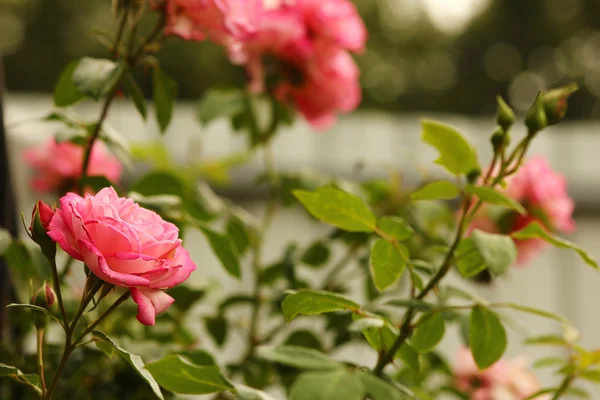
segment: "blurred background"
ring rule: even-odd
[[[371,34],[366,52],[356,57],[361,69],[364,97],[360,111],[340,119],[339,125],[323,135],[314,134],[302,121],[282,134],[275,142],[276,163],[283,170],[313,169],[324,173],[355,177],[357,162],[361,162],[360,176],[383,176],[392,168],[406,170],[406,180],[416,181],[423,166],[429,168],[434,155],[419,143],[419,117],[437,117],[462,129],[476,145],[484,161],[491,152],[488,139],[494,127],[495,95],[500,94],[522,115],[539,90],[575,81],[582,87],[570,100],[567,122],[547,131],[536,141],[531,153],[546,155],[553,167],[567,175],[571,195],[576,199],[578,231],[571,238],[600,259],[600,125],[600,0],[355,0]],[[55,131],[32,120],[50,111],[52,89],[62,69],[71,60],[86,55],[105,57],[101,30],[113,24],[109,1],[37,0],[0,0],[0,52],[4,58],[7,95],[5,117],[8,126],[9,150],[19,206],[28,211],[36,198],[28,186],[28,174],[20,158],[21,150]],[[169,39],[160,53],[162,66],[180,83],[180,103],[165,142],[178,160],[225,156],[244,150],[244,139],[230,134],[228,125],[217,123],[203,130],[194,119],[195,102],[209,86],[244,82],[244,71],[231,65],[222,50],[209,43],[190,43]],[[568,252],[549,249],[528,268],[515,271],[492,288],[479,288],[478,293],[493,300],[508,300],[559,312],[570,318],[580,328],[584,346],[599,347],[600,323],[594,312],[600,297],[600,277]],[[288,240],[307,243],[319,227],[306,221],[295,211],[285,211],[273,228],[266,257],[277,258]],[[158,139],[155,123],[144,124],[131,106],[122,101],[113,111],[109,122],[134,142]],[[231,187],[223,192],[251,210],[260,208],[261,196],[252,192],[253,179],[260,170],[258,161],[233,173]],[[198,281],[210,278],[222,282],[224,288],[239,284],[223,274],[200,236],[189,237],[192,255],[198,264],[207,266]],[[531,359],[548,354],[548,349],[524,348],[519,333],[513,333],[509,356],[526,351]],[[554,323],[524,318],[524,325],[535,333],[559,332]],[[446,338],[448,352],[451,356],[458,343],[457,336]],[[82,115],[96,116],[95,104],[79,108]],[[550,373],[540,374],[546,385],[556,383]],[[150,81],[143,81],[146,94],[150,93]],[[374,356],[365,348],[364,357]]]

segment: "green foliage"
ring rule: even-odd
[[[124,87],[127,94],[131,99],[136,109],[145,122],[147,115],[146,100],[142,91],[142,90],[131,75],[127,74],[123,82]]]
[[[26,374],[17,368],[0,362],[0,378],[5,377],[9,377],[17,381],[26,385],[32,389],[41,396],[42,392],[39,374]]]
[[[328,246],[324,242],[318,241],[312,244],[304,253],[301,257],[301,262],[309,266],[316,267],[320,266],[324,264],[329,260],[330,256],[330,251]]]
[[[429,313],[424,314],[418,322],[411,341],[413,347],[420,352],[427,352],[432,351],[441,340],[445,333],[445,324],[443,316],[441,313],[433,311]]]
[[[250,244],[250,235],[245,225],[239,218],[235,217],[231,217],[228,221],[226,226],[226,230],[228,237],[232,240],[239,255],[243,255],[248,248]]]
[[[75,84],[73,80],[73,75],[79,64],[79,60],[77,60],[69,63],[62,72],[55,87],[53,97],[54,103],[56,107],[66,107],[74,104],[84,97],[84,93],[81,92]]]
[[[285,317],[288,322],[292,320],[298,315],[312,315],[345,310],[355,312],[359,310],[360,306],[356,303],[338,294],[324,291],[306,290],[302,290],[295,292],[293,291],[288,294],[281,304],[282,311]]]
[[[475,229],[472,233],[473,243],[475,249],[487,268],[496,276],[502,275],[517,259],[517,250],[515,245],[509,236],[489,233]]]
[[[403,219],[399,217],[393,216],[388,216],[380,218],[378,225],[380,230],[392,238],[396,240],[401,241],[407,240],[415,234],[414,229]]]
[[[336,398],[348,400],[362,400],[366,392],[364,385],[361,380],[357,379],[354,374],[344,369],[335,369],[330,371],[308,372],[303,373],[295,382],[291,389],[290,396],[290,400],[328,400]]]
[[[297,190],[293,192],[296,197],[311,214],[316,218],[344,230],[352,232],[372,232],[376,227],[376,217],[365,203],[358,197],[333,187],[324,187],[312,192]]]
[[[226,236],[205,227],[201,227],[200,229],[207,239],[211,248],[222,264],[226,271],[236,278],[241,278],[241,272],[239,262],[239,256],[235,247],[234,248],[235,242],[234,243]]]
[[[408,250],[400,244],[393,244],[383,239],[378,239],[373,245],[370,255],[370,264],[375,285],[379,291],[383,291],[397,282],[400,278],[406,267],[409,257]]]
[[[222,374],[216,366],[204,366],[196,365],[182,357],[177,355],[171,355],[148,364],[145,367],[162,387],[174,393],[196,395],[215,393],[232,390],[234,387]]]
[[[479,305],[474,307],[471,313],[469,328],[469,345],[476,363],[480,369],[484,369],[490,366],[500,359],[504,353],[507,345],[506,333],[502,324],[496,314],[483,306]]]
[[[206,125],[217,119],[229,117],[236,115],[243,111],[246,105],[245,100],[245,95],[240,89],[212,89],[207,91],[198,104],[197,117],[202,124]]]
[[[125,68],[123,62],[116,62],[106,59],[96,59],[88,57],[84,57],[78,63],[72,74],[72,82],[79,92],[96,100],[98,100],[113,90],[121,78]],[[73,88],[69,85],[65,84],[67,95],[70,101],[77,96],[74,93],[69,91]]]
[[[527,212],[523,206],[513,199],[512,199],[492,188],[484,186],[465,185],[465,193],[470,194],[475,196],[484,202],[513,209],[523,215],[527,215]]]
[[[440,155],[435,162],[444,167],[450,172],[456,175],[465,175],[480,171],[480,167],[475,150],[469,142],[457,131],[453,128],[438,122],[432,121],[422,121],[422,140],[437,149]]]
[[[331,359],[326,355],[316,350],[298,346],[286,346],[280,346],[276,348],[263,348],[259,349],[259,356],[270,361],[300,369],[315,370],[325,370],[341,368],[344,365]]]
[[[165,72],[160,67],[155,66],[153,70],[152,80],[153,82],[153,90],[154,110],[157,122],[161,132],[165,132],[172,119],[174,104],[177,96],[178,86],[176,82]]]
[[[596,260],[580,247],[575,244],[560,238],[549,232],[537,222],[533,221],[527,225],[527,226],[520,230],[511,234],[513,238],[522,240],[529,239],[541,239],[551,244],[556,247],[575,250],[585,262],[587,264],[595,269],[598,269],[598,264]]]
[[[459,195],[459,191],[455,184],[449,181],[436,181],[427,184],[415,191],[411,195],[411,201],[428,200],[434,200],[453,199]]]
[[[217,316],[213,317],[207,317],[205,320],[206,329],[211,335],[215,341],[216,345],[222,346],[225,342],[227,337],[227,333],[228,327],[227,322],[223,316]]]
[[[146,366],[140,356],[128,352],[118,345],[104,333],[94,330],[93,335],[96,341],[96,345],[106,354],[110,357],[113,355],[113,350],[132,367],[138,373],[140,377],[148,383],[156,397],[160,399],[164,399],[161,391],[154,377],[145,369]]]

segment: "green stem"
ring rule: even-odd
[[[60,310],[63,321],[63,326],[65,330],[68,330],[69,323],[63,301],[62,296],[60,285],[60,279],[57,268],[56,261],[55,259],[50,259],[53,278],[53,287],[56,294],[57,300],[58,305]]]
[[[46,400],[50,400],[58,383],[60,377],[73,350],[71,343],[71,333],[67,332],[66,334],[65,345],[61,359],[52,380],[47,392],[44,398]]]
[[[567,375],[563,380],[560,386],[552,398],[552,400],[556,400],[560,398],[562,395],[566,393],[575,379],[575,375]]]
[[[44,341],[44,328],[37,328],[37,338],[36,342],[37,346],[37,362],[40,379],[42,391],[42,399],[45,395],[47,390],[46,386],[45,377],[45,373],[43,353]]]
[[[116,300],[100,317],[87,327],[84,331],[73,343],[74,347],[88,334],[93,331],[93,329],[97,326],[113,311],[121,304],[129,298],[131,293],[127,291]]]

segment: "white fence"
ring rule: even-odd
[[[411,115],[396,117],[378,113],[362,112],[342,119],[332,131],[324,134],[313,133],[302,123],[280,135],[275,142],[276,165],[283,170],[312,169],[347,176],[358,161],[364,162],[366,175],[383,175],[389,166],[413,172],[418,168],[430,168],[434,153],[419,141],[419,117]],[[494,301],[512,301],[564,314],[580,329],[583,345],[590,347],[600,347],[600,323],[596,308],[600,302],[600,275],[586,266],[572,252],[549,249],[529,267],[513,271],[493,287],[475,289],[479,295]],[[585,123],[566,123],[542,133],[531,150],[532,154],[544,154],[553,166],[567,176],[573,196],[588,209],[600,211],[600,125]],[[6,115],[14,178],[19,204],[25,210],[31,209],[35,195],[28,189],[28,171],[20,159],[21,150],[53,132],[53,126],[33,120],[49,111],[52,99],[46,97],[8,95]],[[176,110],[175,119],[164,141],[179,160],[201,157],[213,158],[244,150],[244,138],[230,134],[227,124],[217,123],[204,130],[195,121],[193,104],[180,104]],[[299,217],[298,211],[284,211],[276,220],[267,242],[266,261],[279,256],[286,241],[293,239],[304,244],[323,227]],[[222,283],[222,290],[249,290],[249,281],[237,282],[224,274],[201,237],[193,234],[187,239],[187,245],[200,268],[194,278],[194,285],[214,279]],[[144,124],[130,105],[118,102],[109,122],[131,141],[149,141],[159,137],[154,123]],[[482,160],[490,156],[488,138],[493,126],[492,119],[475,119],[449,115],[426,115],[450,123],[465,132],[477,146]],[[600,259],[600,215],[586,213],[577,220],[577,232],[570,238]],[[508,356],[527,352],[529,360],[551,354],[557,350],[522,346],[523,334],[511,330]],[[555,323],[525,315],[514,315],[523,323],[521,327],[531,334],[541,334],[561,331]],[[235,182],[242,187],[249,187],[258,168],[255,162],[236,173]],[[458,336],[454,333],[444,340],[444,349],[451,355],[458,345]],[[231,340],[224,352],[227,358],[235,358],[241,346],[236,340]],[[363,363],[374,363],[374,354],[367,348],[356,349]],[[545,384],[557,384],[556,380],[549,371],[543,370],[538,373]],[[78,109],[84,116],[96,116],[96,107],[90,106]],[[196,321],[189,321],[204,339],[202,328]],[[302,319],[296,322],[315,329],[312,323]],[[252,210],[260,209],[259,204],[246,204]],[[592,398],[600,398],[600,390],[595,390]],[[351,351],[343,351],[340,357],[347,357]],[[431,169],[430,173],[439,174],[441,170]],[[202,314],[209,308],[201,308],[197,311]],[[241,314],[241,322],[248,316]]]

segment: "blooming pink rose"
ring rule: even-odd
[[[240,39],[254,32],[254,19],[262,9],[260,0],[167,0],[166,7],[167,20],[165,34],[177,35],[187,40],[199,41],[208,38],[220,44],[226,44],[233,38]]]
[[[49,225],[48,234],[65,251],[74,258],[85,262],[87,266],[98,278],[115,285],[128,288],[131,292],[133,299],[138,305],[138,320],[145,325],[154,325],[156,314],[166,310],[175,300],[163,291],[184,282],[196,268],[188,253],[181,245],[176,226],[163,220],[159,215],[136,204],[133,200],[119,197],[113,188],[104,188],[94,196],[87,194],[83,198],[73,193],[69,193],[60,199],[60,206],[56,211]]]
[[[485,370],[479,370],[473,358],[471,351],[464,347],[459,350],[454,367],[455,385],[458,390],[467,395],[473,400],[522,400],[540,390],[540,385],[536,377],[529,371],[523,358],[518,358],[512,361],[500,360]],[[549,397],[539,397],[543,400],[547,400]]]
[[[347,0],[297,0],[296,4],[303,16],[311,36],[319,40],[325,41],[337,47],[356,52],[363,52],[367,37],[367,31],[363,21],[353,4]]]
[[[538,156],[529,160],[520,168],[516,174],[506,179],[506,188],[500,190],[510,197],[520,202],[527,211],[527,215],[521,215],[515,212],[510,212],[509,214],[493,215],[488,207],[483,206],[476,216],[471,227],[491,232],[509,234],[525,227],[532,221],[536,221],[550,231],[571,233],[575,226],[572,216],[575,204],[568,194],[566,181],[563,175],[553,171],[545,159]],[[542,239],[529,239],[527,240],[514,240],[518,250],[517,265],[523,265],[530,261],[546,244]]]
[[[31,183],[34,190],[41,193],[63,192],[71,189],[76,186],[76,182],[82,175],[84,150],[81,146],[68,142],[57,143],[55,139],[51,138],[44,145],[28,149],[24,153],[24,160],[35,169],[36,174]],[[88,175],[102,175],[115,183],[119,182],[122,170],[122,166],[115,156],[109,153],[102,142],[97,141],[94,145],[91,155],[88,170]]]

